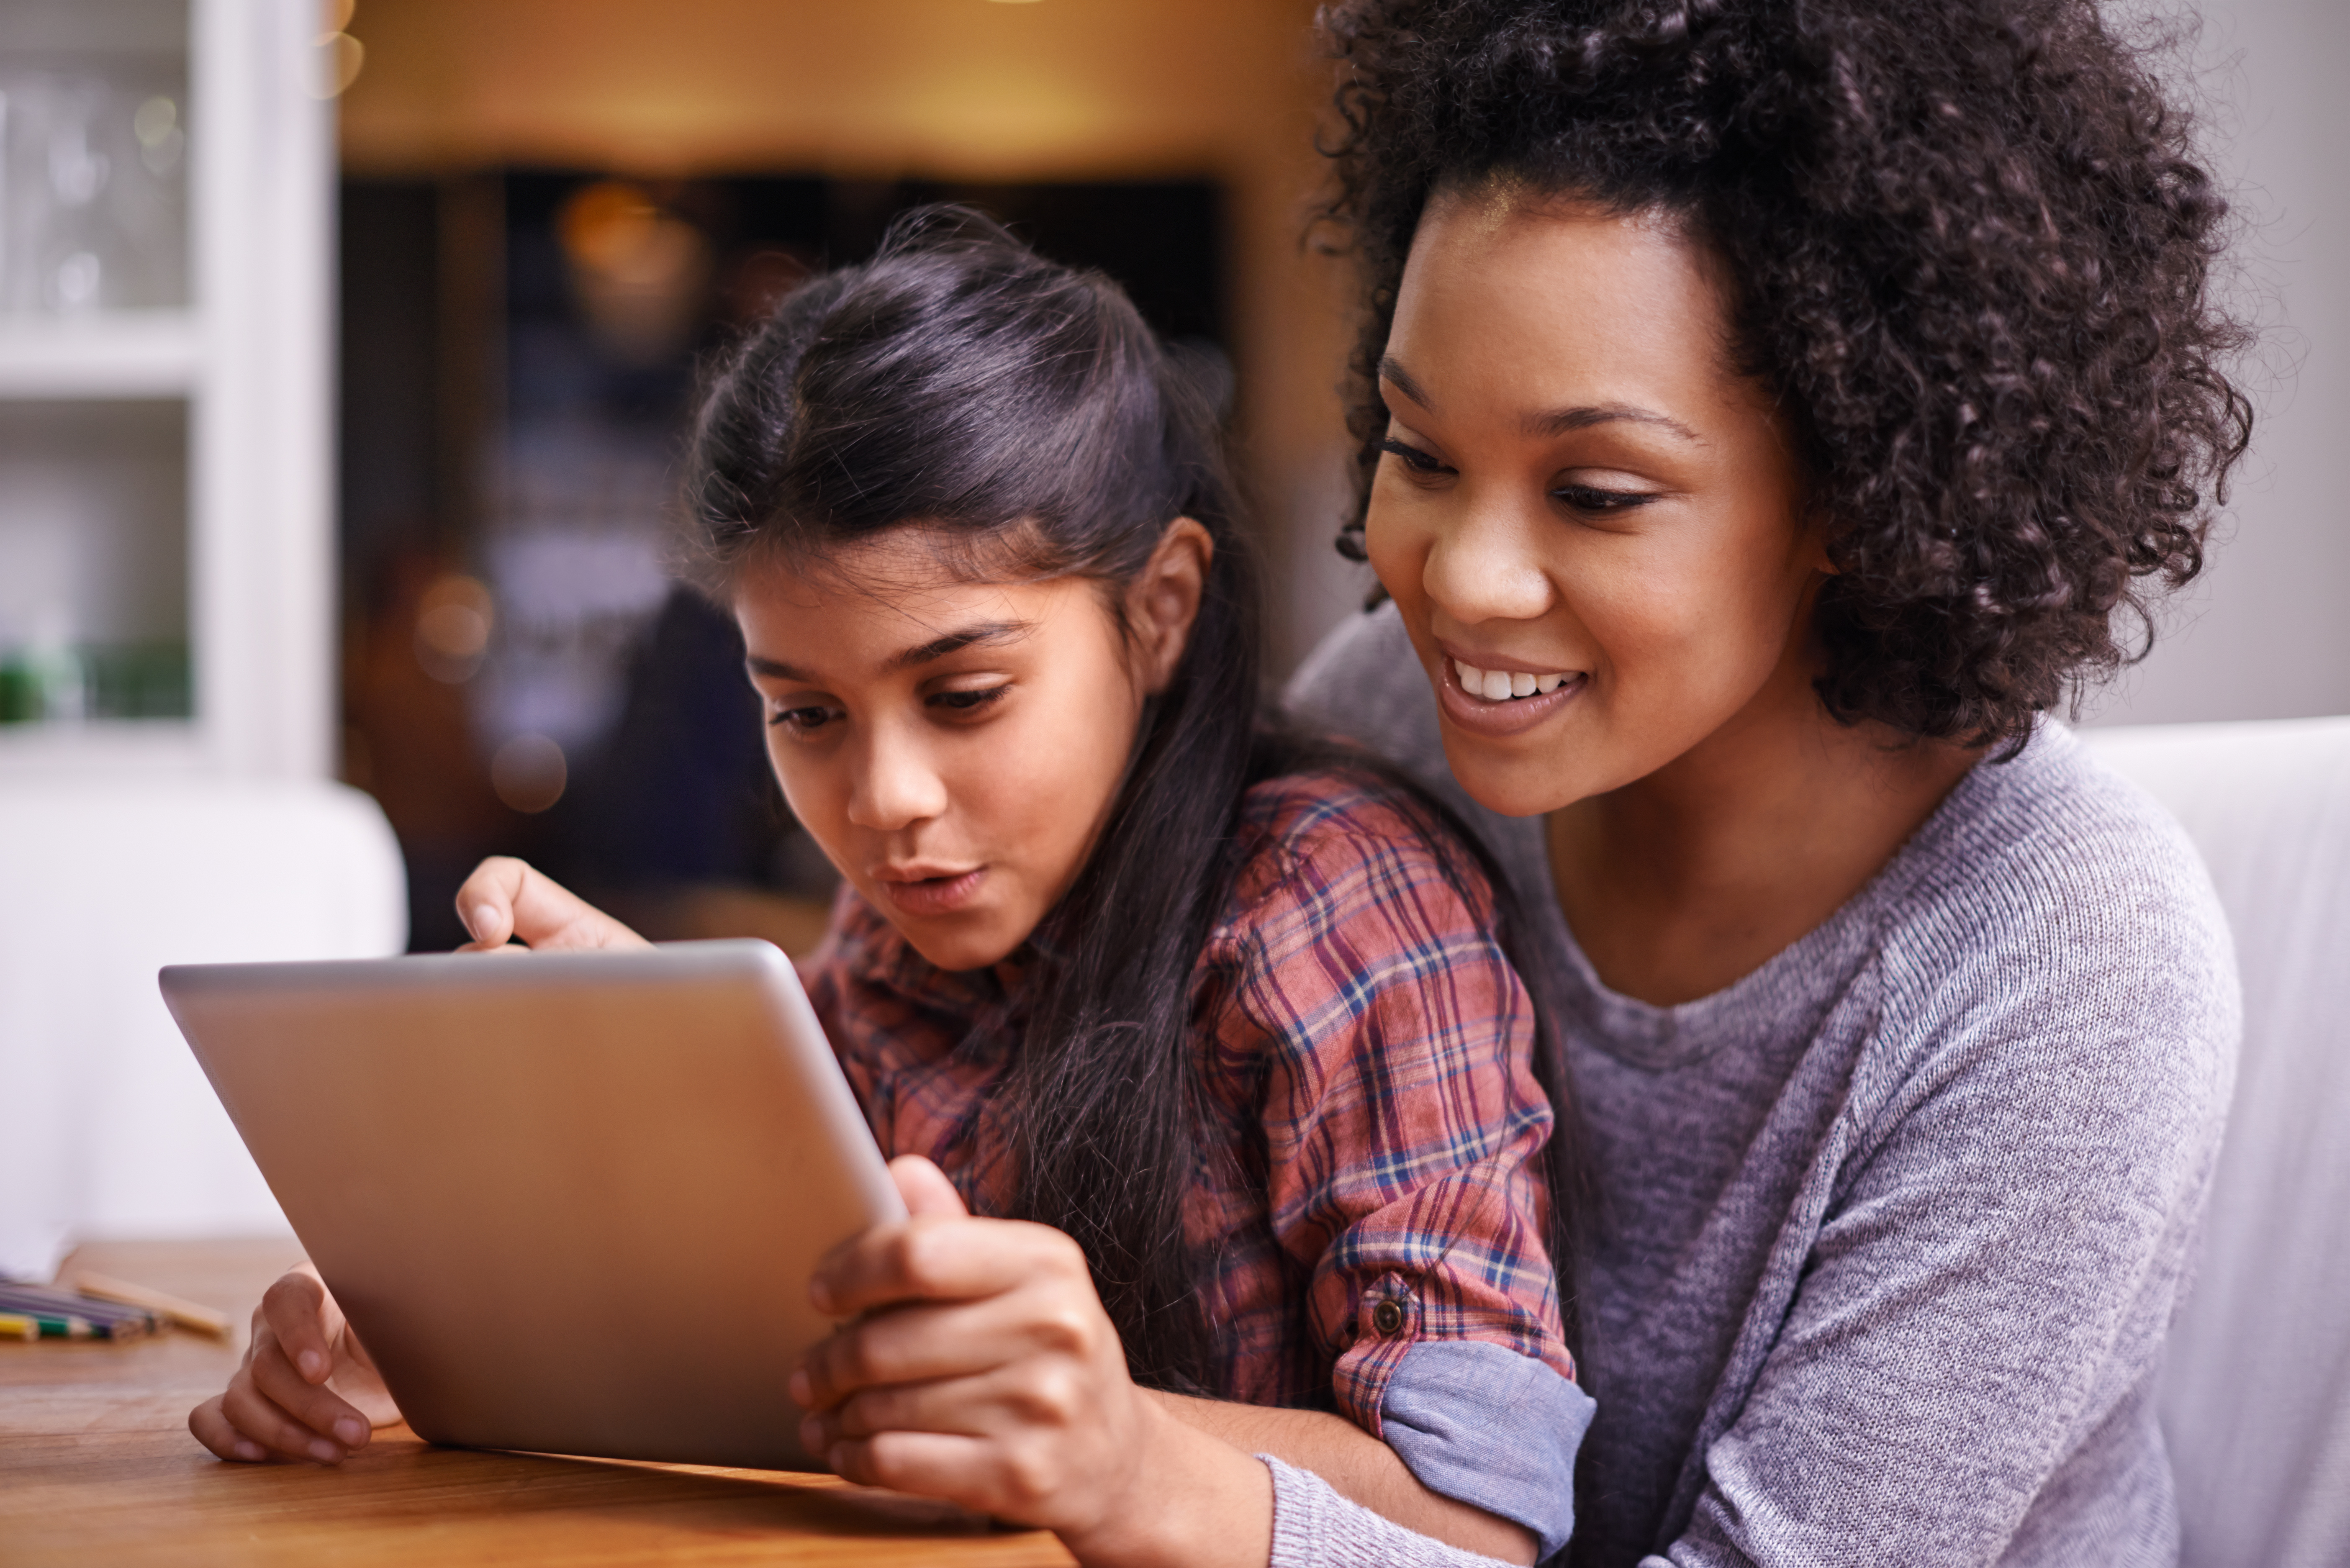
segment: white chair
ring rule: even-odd
[[[2340,1568],[2350,1562],[2350,718],[2290,722],[2164,726],[2084,732],[2098,756],[2160,800],[2188,829],[2208,865],[2232,928],[2243,984],[2245,1029],[2234,1102],[2208,1214],[2198,1279],[2173,1330],[2162,1393],[2163,1421],[2176,1471],[2189,1568]]]
[[[325,783],[234,783],[182,778],[117,783],[17,779],[0,782],[0,1273],[43,1274],[70,1236],[192,1236],[284,1231],[286,1222],[161,1001],[155,974],[166,963],[381,956],[400,950],[406,933],[405,878],[396,843],[376,803],[358,792]]]

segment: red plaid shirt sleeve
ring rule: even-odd
[[[1456,884],[1415,826],[1384,798],[1324,776],[1261,786],[1250,805],[1275,852],[1253,855],[1235,907],[1203,959],[1199,1016],[1228,1071],[1216,1079],[1256,1085],[1253,1118],[1262,1129],[1266,1214],[1284,1274],[1305,1277],[1305,1327],[1330,1375],[1336,1407],[1377,1436],[1388,1380],[1410,1346],[1425,1340],[1483,1340],[1541,1361],[1569,1379],[1575,1372],[1562,1334],[1540,1156],[1553,1130],[1553,1110],[1534,1075],[1534,1015],[1530,998],[1491,933],[1490,891],[1472,870]],[[1265,1293],[1228,1271],[1216,1287],[1237,1317]],[[1243,1273],[1274,1263],[1233,1259]]]

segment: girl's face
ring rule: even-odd
[[[962,581],[941,567],[917,528],[898,529],[829,556],[818,575],[770,566],[747,576],[733,598],[752,679],[764,703],[770,756],[794,814],[850,883],[931,961],[946,970],[979,969],[1008,958],[1059,900],[1084,865],[1118,788],[1147,696],[1164,686],[1180,659],[1205,572],[1207,535],[1180,519],[1125,598],[1128,628],[1122,633],[1099,583],[1077,577],[998,583]]]
[[[1511,815],[1547,812],[1650,775],[1773,702],[1810,701],[1809,605],[1827,566],[1818,531],[1804,521],[1797,463],[1765,396],[1728,365],[1726,301],[1703,256],[1667,223],[1498,191],[1439,196],[1421,221],[1404,273],[1380,385],[1392,421],[1367,509],[1367,546],[1437,691],[1448,763],[1473,798]]]

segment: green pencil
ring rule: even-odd
[[[24,1318],[35,1324],[40,1336],[82,1339],[97,1336],[98,1332],[89,1320],[75,1315],[55,1315],[40,1314],[13,1314],[9,1315]]]

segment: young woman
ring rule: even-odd
[[[1045,263],[984,221],[946,211],[904,223],[877,259],[804,286],[722,369],[698,422],[688,488],[710,587],[737,615],[785,796],[847,882],[809,988],[915,1216],[844,1246],[811,1285],[842,1326],[793,1381],[807,1443],[841,1473],[1055,1529],[1085,1562],[1264,1563],[1279,1490],[1327,1496],[1322,1481],[1251,1455],[1282,1455],[1398,1521],[1519,1563],[1556,1549],[1570,1530],[1573,1457],[1591,1406],[1574,1384],[1552,1261],[1566,1207],[1537,1019],[1495,936],[1492,888],[1430,807],[1366,763],[1258,723],[1257,605],[1209,411],[1113,285]],[[271,1291],[244,1369],[191,1424],[223,1458],[341,1458],[395,1412],[318,1281],[297,1274]],[[485,863],[459,896],[477,948],[609,946],[639,940],[522,864]]]
[[[2179,1540],[2154,1387],[2228,1103],[2239,1008],[2227,929],[2184,836],[2044,716],[2082,680],[2122,662],[2153,587],[2190,578],[2250,416],[2221,369],[2241,337],[2206,292],[2224,214],[2158,80],[2087,0],[1356,0],[1326,20],[1347,70],[1340,202],[1368,275],[1357,406],[1365,506],[1347,542],[1373,564],[1392,602],[1336,633],[1296,681],[1295,704],[1453,790],[1529,905],[1593,1145],[1601,1217],[1583,1279],[1586,1372],[1601,1407],[1586,1449],[1576,1561],[1716,1565],[2171,1563]]]

